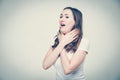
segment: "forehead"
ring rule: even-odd
[[[66,9],[62,11],[63,16],[64,14],[73,15],[72,11],[70,9]]]

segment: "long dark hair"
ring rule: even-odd
[[[78,44],[81,40],[83,35],[82,24],[82,15],[81,11],[75,8],[69,7],[67,7],[62,10],[70,9],[72,11],[74,18],[75,24],[72,29],[73,30],[74,29],[78,29],[79,31],[79,37],[78,38],[74,40],[70,43],[66,45],[65,45],[64,49],[65,48],[68,53],[70,51],[75,52],[77,50],[78,46]],[[56,38],[53,45],[52,44],[52,48],[58,47],[57,46],[59,43],[58,35],[56,35]],[[60,33],[60,29],[58,33],[59,35]]]

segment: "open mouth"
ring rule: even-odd
[[[64,27],[65,25],[66,24],[62,24],[60,25]]]

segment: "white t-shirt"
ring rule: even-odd
[[[56,70],[56,80],[86,80],[85,75],[83,69],[84,60],[81,64],[80,64],[78,68],[71,73],[67,75],[65,75],[63,69],[60,58],[58,58],[54,65],[54,66]],[[79,49],[83,50],[88,52],[89,48],[89,40],[87,38],[83,38],[82,37],[81,42],[78,48]],[[71,58],[72,57],[74,53],[68,53],[67,55],[70,60]]]

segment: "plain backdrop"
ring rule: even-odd
[[[89,53],[86,57],[85,63],[84,66],[84,70],[88,79],[89,80],[120,80],[120,61],[119,63],[120,55],[120,0],[50,0],[0,0],[0,80],[55,80],[55,72],[54,67],[51,67],[51,68],[47,70],[43,70],[42,67],[42,63],[44,56],[48,50],[49,48],[53,43],[54,36],[57,34],[59,27],[58,21],[59,21],[60,14],[64,7],[65,7],[69,6],[74,7],[82,11],[83,15],[83,26],[84,36],[88,38],[90,41],[90,46]]]

